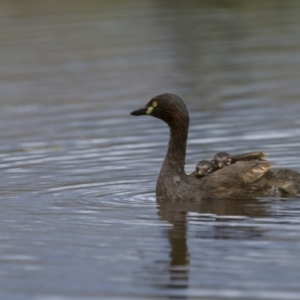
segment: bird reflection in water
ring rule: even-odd
[[[169,271],[169,283],[166,284],[169,289],[171,289],[170,294],[175,298],[178,296],[184,298],[185,291],[189,288],[189,269],[190,263],[193,258],[190,255],[188,247],[188,233],[187,235],[189,217],[189,213],[199,213],[199,219],[205,214],[215,215],[216,222],[218,218],[228,216],[228,218],[224,218],[221,225],[217,223],[211,227],[213,232],[208,233],[203,230],[197,238],[203,239],[205,238],[220,239],[239,239],[260,238],[264,233],[261,229],[254,226],[242,226],[234,227],[230,226],[231,220],[229,216],[252,217],[265,217],[267,214],[266,206],[257,199],[211,199],[198,201],[169,201],[166,199],[157,198],[158,216],[163,220],[173,225],[171,229],[167,229],[167,235],[170,248],[170,258],[167,264],[169,265],[163,267]],[[226,219],[228,220],[228,225],[226,225]]]

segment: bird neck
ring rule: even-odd
[[[188,134],[188,122],[185,124],[177,124],[170,127],[170,138],[167,153],[165,159],[164,164],[166,164],[168,169],[174,173],[180,175],[185,174],[184,167],[185,165],[186,149]]]

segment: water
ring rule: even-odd
[[[143,105],[153,96],[166,91],[179,94],[187,103],[191,119],[186,170],[192,172],[198,159],[210,158],[220,150],[235,153],[263,150],[275,164],[300,171],[299,157],[300,139],[299,120],[300,106],[299,99],[300,57],[299,48],[300,6],[297,1],[231,2],[227,5],[217,1],[183,3],[164,1],[69,1],[0,1],[0,8],[0,87],[1,93],[0,130],[0,207],[0,298],[5,299],[214,299],[300,299],[300,261],[300,199],[269,198],[244,201],[215,201],[199,204],[157,204],[154,191],[157,177],[166,149],[168,130],[164,124],[150,117],[133,118],[128,114]]]

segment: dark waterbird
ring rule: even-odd
[[[202,160],[197,163],[195,172],[191,173],[194,174],[195,174],[196,177],[203,177],[213,172],[214,170],[212,162],[207,160]]]
[[[146,115],[150,115],[162,120],[167,123],[170,129],[170,138],[167,153],[160,171],[156,187],[156,195],[164,199],[185,200],[200,199],[210,197],[220,197],[224,198],[233,197],[244,197],[281,196],[295,196],[300,193],[300,174],[294,171],[285,169],[270,168],[273,163],[257,159],[251,159],[232,164],[228,166],[201,178],[196,178],[193,174],[187,175],[184,170],[186,151],[186,146],[188,135],[189,119],[189,115],[185,104],[181,98],[174,94],[166,93],[155,97],[148,102],[144,107],[134,111],[130,114],[135,116]]]
[[[231,164],[232,160],[232,158],[230,154],[226,152],[220,152],[216,154],[215,154],[212,160],[212,166],[214,170],[217,170],[222,168]]]

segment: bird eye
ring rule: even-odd
[[[157,106],[157,102],[155,101],[153,101],[152,106],[155,107]]]

